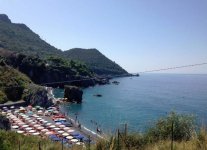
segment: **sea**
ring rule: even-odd
[[[154,125],[157,119],[167,116],[170,112],[175,112],[181,114],[186,114],[193,115],[196,119],[196,123],[199,125],[207,124],[207,75],[189,74],[142,74],[138,77],[129,77],[115,78],[111,80],[121,82],[117,85],[115,84],[99,85],[83,89],[83,104],[65,104],[60,107],[63,111],[71,117],[75,119],[77,116],[77,121],[89,129],[95,131],[99,128],[106,133],[113,133],[118,129],[122,130],[127,124],[127,131],[141,132]],[[64,93],[64,89],[55,89],[54,92],[55,97],[63,97]],[[97,97],[96,94],[101,94],[103,97]]]

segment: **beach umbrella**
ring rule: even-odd
[[[65,132],[61,135],[63,135],[65,137],[69,136],[69,134]]]
[[[2,108],[5,110],[8,109],[6,106]]]
[[[58,130],[57,131],[61,129],[59,128],[54,128],[54,130]]]
[[[32,121],[28,123],[31,125],[36,124],[36,122]]]
[[[45,120],[41,121],[45,124],[49,122]]]
[[[57,125],[61,125],[63,123],[58,122],[54,123]]]
[[[71,129],[68,127],[62,128],[66,131]]]
[[[60,131],[56,131],[61,134],[65,132],[61,130]]]
[[[42,122],[45,121],[43,120],[45,119],[42,119],[38,121]]]
[[[36,136],[41,134],[37,132],[31,134],[34,135]]]
[[[16,126],[11,126],[11,128],[16,129],[20,128],[19,127],[19,126],[14,125]]]
[[[46,129],[42,129],[41,132],[48,132],[50,130]]]
[[[76,139],[73,139],[70,141],[75,143],[79,141]]]
[[[44,134],[49,135],[53,134],[53,132],[47,132]]]
[[[77,141],[76,145],[82,145],[84,143],[78,142]]]
[[[21,134],[25,132],[21,130],[20,130],[19,130],[16,132]]]
[[[48,138],[54,138],[58,137],[54,134],[52,134],[48,136],[50,137]]]
[[[29,127],[28,127],[24,129],[28,131],[31,130],[33,129]]]
[[[38,118],[39,116],[35,114],[33,114],[33,117]]]
[[[72,138],[74,137],[70,136],[65,137],[70,140],[70,139],[74,139]]]
[[[26,124],[21,127],[26,128],[30,126],[28,125],[26,125]]]
[[[53,125],[50,123],[45,124],[48,126]]]
[[[60,128],[65,128],[67,126],[63,125],[59,125]]]
[[[10,109],[14,109],[16,107],[12,106],[11,105]]]
[[[33,130],[29,130],[29,133],[35,133],[37,131]]]
[[[39,130],[45,129],[43,128],[45,127],[40,126],[36,128]]]
[[[74,130],[71,129],[66,132],[71,133],[75,131],[76,130]]]
[[[55,138],[51,138],[51,140],[56,141],[61,141],[61,139],[57,137],[53,137]]]
[[[77,135],[79,136],[73,136],[77,139],[83,139],[85,137],[82,135]]]
[[[19,122],[18,125],[21,126],[25,125],[25,123],[23,122]]]
[[[71,132],[73,133],[70,133],[70,135],[75,136],[79,136],[79,133],[75,132]]]
[[[34,127],[40,127],[42,125],[36,124],[35,123]]]
[[[57,126],[53,125],[48,126],[51,128],[55,128]]]

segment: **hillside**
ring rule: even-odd
[[[94,49],[89,50],[77,49],[73,49],[69,51],[64,52],[52,46],[40,38],[40,36],[35,33],[28,27],[25,24],[13,23],[11,21],[6,15],[2,14],[0,14],[0,48],[4,48],[4,49],[13,51],[27,55],[34,55],[41,58],[42,59],[46,59],[52,56],[63,58],[67,61],[74,60],[78,60],[84,63],[86,63],[89,68],[97,74],[102,74],[109,75],[107,74],[116,75],[124,74],[127,72],[124,70],[118,65],[113,62],[107,58],[102,54],[96,50]]]
[[[72,59],[86,63],[87,66],[93,71],[100,75],[114,75],[127,74],[127,72],[117,64],[109,59],[101,53],[96,49],[87,49],[76,48],[66,51],[64,51],[65,56],[66,56],[70,59]]]
[[[28,104],[37,105],[43,106],[46,107],[50,106],[52,104],[47,95],[47,92],[45,88],[34,84],[26,75],[13,68],[8,66],[1,60],[0,63],[0,104],[10,101],[14,102],[20,100],[25,100]]]
[[[54,55],[55,54],[57,55],[62,52],[44,41],[36,34],[31,30],[24,24],[22,24],[12,23],[8,16],[4,15],[0,15],[0,47],[11,50],[19,52],[23,52],[26,54],[31,54],[35,55],[36,54],[40,56],[50,55]]]
[[[53,56],[43,59],[33,55],[27,55],[20,53],[13,52],[2,48],[0,48],[0,59],[3,59],[5,63],[17,69],[28,76],[31,80],[37,84],[39,84],[51,82],[56,82],[67,81],[72,79],[76,79],[76,77],[81,76],[90,77],[92,76],[92,72],[84,65],[80,63],[72,61],[73,60],[69,61],[62,58]]]

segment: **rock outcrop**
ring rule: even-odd
[[[50,105],[53,105],[52,99],[49,97],[48,96],[48,91],[43,87],[35,85],[32,85],[32,88],[30,85],[29,89],[25,89],[24,92],[24,99],[27,103],[28,104],[35,106],[37,105],[42,107],[46,107],[45,108],[52,106]]]
[[[75,86],[65,86],[64,97],[65,99],[66,97],[69,102],[74,102],[81,103],[82,101],[82,99],[83,91],[79,88]]]
[[[9,119],[4,116],[0,115],[0,129],[3,130],[10,130],[10,124]]]

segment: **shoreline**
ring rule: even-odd
[[[68,112],[66,112],[61,109],[62,105],[62,103],[56,105],[58,106],[60,112],[63,114],[64,114],[64,115],[67,120],[68,121],[72,122],[73,126],[74,129],[78,131],[87,136],[96,141],[96,140],[101,139],[108,140],[105,137],[104,133],[102,133],[104,136],[101,135],[92,130],[88,129],[87,127],[82,124],[81,125],[81,129],[79,126],[79,122],[77,122],[72,118],[69,116]],[[53,90],[55,89],[48,87],[46,87],[47,90],[49,95],[48,96],[53,99],[53,101],[54,105],[57,101],[58,100],[62,98],[56,98],[54,94],[53,95]]]

